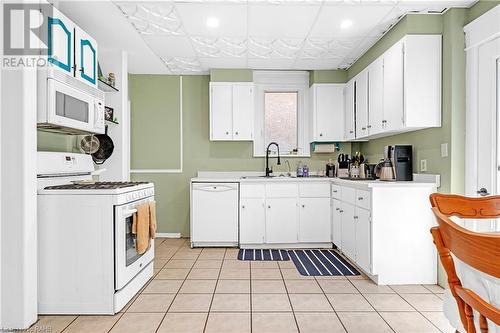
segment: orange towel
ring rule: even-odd
[[[132,232],[136,234],[136,250],[138,254],[142,254],[147,251],[150,245],[150,208],[149,203],[147,203],[136,206],[137,211],[133,217],[133,221]]]
[[[149,212],[150,216],[149,221],[149,230],[150,238],[155,240],[157,228],[156,215],[156,203],[155,201],[151,201],[149,204]]]

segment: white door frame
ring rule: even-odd
[[[464,27],[466,38],[466,114],[466,140],[465,155],[466,159],[465,172],[465,190],[467,196],[478,196],[478,192],[481,188],[485,188],[489,194],[498,194],[497,186],[498,160],[497,140],[498,136],[497,115],[497,93],[498,89],[497,85],[498,61],[500,57],[500,4]],[[491,148],[480,148],[485,137],[493,138]],[[490,117],[491,121],[485,123],[483,117]]]

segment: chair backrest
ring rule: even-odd
[[[500,278],[500,234],[488,234],[471,232],[455,223],[448,217],[457,216],[462,218],[489,219],[500,216],[500,196],[481,198],[469,198],[453,195],[432,194],[430,200],[439,226],[432,228],[431,232],[445,270],[447,274],[451,293],[456,299],[462,323],[467,332],[475,332],[472,315],[472,307],[480,313],[480,326],[482,332],[487,332],[487,326],[485,317],[498,324],[500,320],[500,311],[487,303],[470,290],[463,288],[461,282],[456,273],[452,253],[459,259],[472,267],[489,275]]]

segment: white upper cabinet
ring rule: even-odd
[[[48,14],[47,24],[48,26],[48,61],[52,64],[54,69],[59,70],[71,76],[75,77],[81,81],[93,87],[97,87],[97,68],[98,46],[96,41],[89,35],[53,6]]]
[[[395,44],[360,73],[346,84],[345,95],[345,140],[377,138],[427,128],[441,126],[441,104],[442,64],[441,35],[407,35]]]
[[[253,139],[254,121],[254,106],[253,83],[226,83],[210,82],[210,141],[244,141]]]
[[[383,56],[384,65],[383,70],[384,79],[383,82],[383,100],[384,110],[382,124],[384,131],[396,131],[402,129],[404,124],[404,62],[403,58],[404,42],[400,41],[391,47]]]
[[[87,84],[97,87],[97,61],[98,57],[97,50],[97,42],[93,38],[77,26],[75,29],[75,77]]]
[[[310,90],[310,96],[312,104],[311,117],[312,136],[310,141],[319,142],[344,141],[344,95],[343,97],[344,84],[313,84]]]
[[[383,92],[384,76],[383,69],[384,71],[383,63],[384,65],[383,57],[376,60],[367,68],[368,72],[368,103],[369,117],[368,126],[369,135],[375,135],[380,133],[384,130],[382,125],[384,108],[383,101]]]
[[[362,138],[367,137],[369,133],[368,126],[368,72],[369,71],[365,70],[356,76],[355,81],[355,118],[356,138]]]
[[[344,90],[345,110],[344,122],[345,126],[345,140],[353,140],[356,138],[355,134],[355,81],[351,79],[346,85]]]

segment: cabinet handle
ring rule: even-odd
[[[333,193],[337,193],[339,191],[337,190],[333,190]]]
[[[336,211],[340,211],[340,207],[339,209],[337,206]]]
[[[301,205],[303,209],[305,206],[304,204]]]
[[[268,209],[272,208],[270,207],[272,206],[268,205]]]
[[[362,130],[365,131],[366,129],[366,127],[362,127]]]
[[[354,219],[358,219],[358,216],[353,216]]]
[[[318,135],[321,137],[324,135],[321,133]]]
[[[235,133],[235,135],[238,135],[239,134],[237,130]]]
[[[349,131],[350,134],[354,133],[354,131],[350,130],[352,131]]]
[[[245,205],[242,205],[243,210],[245,207]]]
[[[229,135],[229,133],[230,132],[226,131],[226,135]]]
[[[339,210],[340,214],[341,213],[345,212],[343,210]]]
[[[359,202],[360,201],[363,200],[363,197],[358,197]]]
[[[368,125],[367,128],[369,129],[373,126],[370,125]]]

